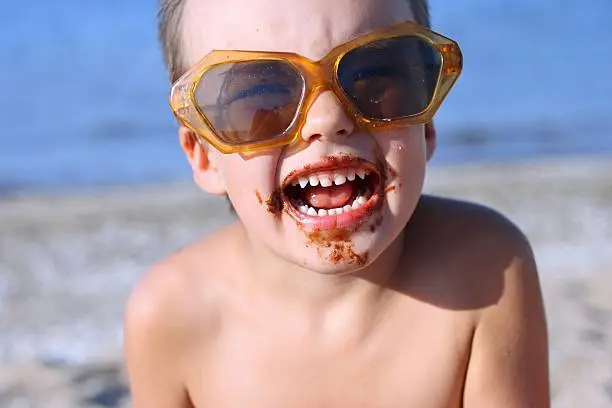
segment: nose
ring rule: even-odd
[[[331,141],[344,138],[352,134],[356,128],[353,119],[349,117],[343,108],[340,102],[333,92],[326,91],[319,95],[306,114],[306,119],[301,132],[302,139],[307,142],[311,142],[318,139]]]

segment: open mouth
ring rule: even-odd
[[[318,228],[339,228],[348,226],[368,216],[378,201],[381,182],[380,171],[371,163],[361,160],[355,160],[340,167],[321,166],[319,167],[311,166],[303,170],[292,174],[284,181],[282,190],[284,199],[293,216],[306,223],[313,225]]]

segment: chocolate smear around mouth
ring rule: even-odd
[[[379,215],[376,219],[370,226],[370,232],[374,233],[377,229],[379,227],[380,227],[383,221],[383,216],[381,215]]]
[[[282,193],[280,187],[274,190],[266,201],[267,211],[274,215],[275,217],[280,218],[281,215],[284,208],[284,202],[282,198]]]

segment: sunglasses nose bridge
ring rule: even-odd
[[[333,83],[332,85],[333,77],[332,70],[329,69],[328,65],[322,62],[312,62],[303,68],[304,70],[303,74],[306,80],[307,93],[309,102],[307,105],[312,105],[319,97],[323,93],[327,91],[333,91]],[[312,106],[307,106],[308,110]]]

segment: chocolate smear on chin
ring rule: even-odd
[[[318,230],[306,233],[310,242],[306,246],[314,245],[317,246],[318,252],[323,248],[329,249],[329,253],[327,257],[328,261],[334,264],[339,264],[354,265],[361,267],[367,263],[368,257],[368,251],[361,255],[357,254],[354,250],[354,245],[350,239],[353,231],[349,229],[333,229],[324,231]]]
[[[328,257],[329,261],[335,264],[353,264],[359,267],[362,267],[366,265],[369,255],[367,251],[362,255],[357,254],[354,250],[352,242],[347,242],[345,243],[336,243],[334,244],[331,252]]]

